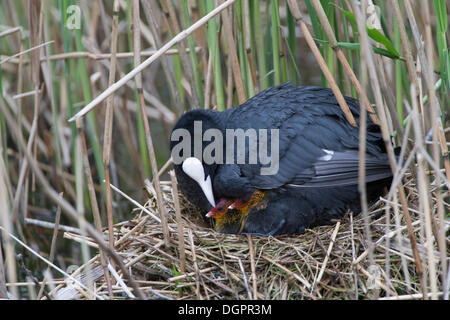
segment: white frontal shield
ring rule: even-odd
[[[185,159],[182,165],[182,169],[184,173],[185,173],[199,184],[203,192],[210,204],[214,207],[216,206],[213,193],[212,184],[210,176],[205,179],[205,175],[203,166],[199,159],[193,157]]]

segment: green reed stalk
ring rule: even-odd
[[[194,78],[195,84],[195,89],[197,92],[200,101],[200,105],[204,107],[204,98],[202,82],[201,74],[199,70],[199,64],[196,52],[195,51],[195,42],[192,34],[187,37],[187,43],[190,50],[189,54],[191,61]],[[187,0],[181,0],[180,3],[182,8],[185,24],[184,28],[190,27],[192,23],[187,2]]]
[[[298,70],[296,62],[297,52],[296,34],[295,33],[296,23],[294,18],[287,4],[286,5],[286,13],[288,29],[288,44],[287,48],[289,52],[290,61],[289,74],[289,80],[298,85],[300,76]]]
[[[305,1],[312,25],[314,33],[314,37],[317,39],[321,40],[325,40],[326,39],[319,20],[311,3],[310,0],[305,0]],[[327,85],[327,81],[322,72],[321,75],[321,85],[324,87],[328,86]],[[328,56],[325,55],[326,51],[326,50],[325,46],[319,46],[319,47],[321,54],[324,58]]]
[[[333,76],[335,76],[336,70],[335,57],[335,53],[332,47],[327,45],[325,49],[325,53],[324,57],[327,63],[328,68]],[[330,1],[322,1],[322,6],[324,9],[326,13],[329,22],[331,26],[334,26],[335,22],[335,12],[334,7],[329,5]]]
[[[102,158],[102,154],[98,139],[98,136],[96,128],[96,120],[94,112],[90,112],[86,118],[86,124],[89,140],[93,151],[95,162],[99,177],[102,187],[103,195],[107,194],[106,193],[104,182],[105,177],[105,173]],[[80,79],[82,86],[84,101],[86,104],[92,101],[92,95],[90,85],[90,81],[86,65],[86,60],[82,58],[78,60],[78,67]],[[84,47],[81,40],[81,29],[79,30],[75,30],[75,42],[77,51],[84,51]]]
[[[344,15],[340,15],[342,16],[343,26],[344,38],[345,42],[350,43],[350,37],[348,24],[348,20],[346,16]],[[353,63],[352,52],[351,50],[345,50],[347,58],[347,60],[352,70],[356,70],[353,67]],[[355,98],[357,97],[356,94],[356,90],[354,86],[351,86],[351,96]]]
[[[448,102],[448,95],[450,91],[450,57],[447,39],[448,22],[446,4],[446,0],[434,0],[433,2],[437,20],[436,27],[436,39],[440,65],[439,71],[444,83],[441,90],[443,101],[444,99],[443,107],[446,99]]]
[[[218,17],[216,17],[208,21],[208,31],[207,40],[210,51],[209,52],[209,56],[213,59],[214,79],[215,90],[217,107],[219,111],[225,110],[225,99],[223,90],[224,86],[222,78],[222,72],[220,55],[219,40],[219,30],[217,21]],[[211,12],[215,7],[214,1],[206,1],[206,11]]]
[[[64,65],[64,75],[66,87],[67,100],[68,108],[68,118],[72,117],[75,113],[73,101],[72,90],[72,80],[71,78],[72,70],[78,70],[75,67],[75,61],[71,59],[63,61]],[[67,20],[66,12],[69,2],[65,0],[59,0],[58,5],[60,9],[61,17],[61,31],[63,43],[63,49],[64,53],[71,52],[72,50],[72,42],[70,39],[69,30],[65,27]],[[71,132],[71,136],[73,141],[71,148],[71,157],[73,166],[72,168],[74,174],[75,172],[75,168],[79,165],[77,161],[78,161],[76,145],[75,141],[78,133],[77,134],[76,126],[75,122],[70,122],[69,125]]]
[[[272,47],[273,68],[274,72],[274,85],[279,85],[281,82],[281,74],[279,42],[278,21],[278,0],[271,0],[271,25]]]
[[[185,93],[186,95],[182,82],[183,72],[180,55],[176,54],[171,57],[173,65],[173,71],[174,73],[177,86],[178,93],[180,98],[180,100],[184,108],[185,108],[184,99],[185,101]],[[169,37],[173,39],[173,35],[169,28]]]
[[[248,62],[246,57],[245,40],[244,34],[245,32],[244,28],[243,15],[244,10],[243,9],[243,0],[237,1],[234,7],[235,18],[236,28],[237,30],[236,35],[237,51],[240,66],[240,70],[245,93],[246,96],[249,97],[249,73],[246,72]],[[251,75],[250,80],[251,82]]]
[[[396,86],[395,90],[396,94],[396,107],[399,119],[402,124],[404,119],[403,110],[403,98],[402,100],[403,95],[402,80],[403,75],[402,70],[402,62],[398,58],[395,62],[395,82]],[[395,49],[400,52],[401,48],[400,37],[397,23],[394,18],[394,43]]]
[[[249,2],[250,8],[252,16],[253,26],[253,30],[258,30],[252,34],[254,34],[256,45],[256,53],[258,68],[259,81],[260,91],[265,89],[269,87],[269,80],[267,75],[266,54],[264,43],[263,30],[261,21],[260,6],[260,0],[254,0]]]

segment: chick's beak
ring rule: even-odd
[[[206,217],[210,218],[212,217],[216,218],[225,215],[228,210],[228,208],[232,201],[225,198],[221,198],[223,199],[220,199],[216,206],[211,208],[211,209],[206,215]]]

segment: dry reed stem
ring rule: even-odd
[[[424,299],[424,298],[423,294],[419,293],[420,294],[399,295],[391,297],[383,297],[378,300],[413,300]],[[443,292],[439,292],[438,291],[437,296],[440,297],[443,295]],[[432,294],[430,293],[426,296],[431,297]]]
[[[390,2],[394,10],[395,18],[397,20],[398,30],[399,28],[400,41],[403,49],[403,53],[406,59],[407,69],[408,69],[409,81],[417,86],[418,86],[417,79],[415,75],[415,70],[414,63],[412,55],[412,50],[409,42],[408,37],[405,26],[406,25],[400,10],[399,6],[398,1],[392,0]]]
[[[54,61],[72,59],[81,59],[102,60],[106,60],[111,59],[112,53],[97,53],[86,51],[79,51],[75,52],[71,52],[50,55],[48,56],[41,56],[40,60],[41,62],[49,60],[50,61]],[[37,47],[21,51],[17,54],[12,56],[0,56],[2,58],[1,63],[9,62],[10,63],[18,64],[21,62],[17,58],[17,56],[23,56],[23,54],[39,48],[53,43],[55,41],[49,41],[42,44]],[[116,59],[126,59],[133,58],[135,52],[120,52],[116,54]],[[141,52],[141,57],[149,57],[155,54],[157,50],[146,50]],[[163,54],[168,55],[175,55],[179,54],[179,49],[169,49]],[[201,52],[202,48],[200,47],[195,47],[195,52],[197,53]],[[29,64],[28,60],[22,62],[25,65]],[[186,48],[186,53],[190,52],[190,48]]]
[[[81,144],[83,159],[84,170],[87,181],[88,190],[92,211],[95,226],[97,230],[100,235],[102,232],[102,227],[99,207],[98,204],[94,187],[94,184],[90,167],[88,155],[88,151],[84,132],[81,126],[79,133]],[[111,281],[110,276],[107,270],[107,263],[104,251],[101,247],[99,247],[100,261],[103,268],[106,279],[107,284],[111,297],[112,293]],[[109,243],[111,250],[114,250],[114,237],[110,235],[109,238]],[[113,228],[108,228],[109,234],[113,234]]]
[[[204,108],[206,109],[210,109],[212,108],[211,103],[211,90],[213,78],[212,76],[213,70],[213,60],[214,60],[212,55],[208,55],[208,59],[205,78],[205,93]]]
[[[422,152],[417,151],[417,176],[420,200],[422,205],[427,243],[427,253],[429,273],[433,300],[437,299],[437,281],[435,277],[436,273],[434,259],[432,252],[433,248],[432,244],[433,244],[431,227],[430,204],[428,194],[429,186],[424,170],[424,158]],[[414,123],[415,138],[416,150],[421,150],[424,144],[419,117],[418,106],[416,96],[416,91],[413,83],[411,86],[411,91],[413,110],[411,119]],[[423,292],[425,298],[429,297]],[[426,277],[426,272],[423,276]],[[424,280],[425,284],[426,280]]]
[[[136,205],[150,216],[157,222],[162,224],[161,219],[141,205],[136,201],[127,195],[119,189],[113,185],[111,183],[111,188],[127,199],[132,203]],[[149,184],[151,183],[149,182],[148,182]]]
[[[197,262],[196,251],[194,243],[192,231],[188,228],[188,233],[190,245],[191,246],[192,258],[193,263],[195,272],[196,280],[195,282],[196,286],[196,294],[198,299],[203,300],[203,298],[200,292],[200,274]]]
[[[249,233],[247,236],[247,238],[249,246],[249,251],[251,268],[252,282],[253,287],[252,285],[253,290],[252,292],[253,300],[258,300],[257,282],[256,271],[256,267],[254,253],[252,237]]]
[[[360,124],[359,133],[360,137],[359,142],[358,190],[360,194],[361,208],[361,213],[363,216],[365,224],[364,231],[367,241],[369,261],[372,266],[374,264],[373,253],[373,244],[370,226],[369,225],[367,195],[367,191],[365,179],[366,173],[366,165],[367,121],[367,112],[364,108],[364,101],[368,100],[367,95],[365,91],[367,87],[367,64],[368,46],[361,45],[361,59],[360,66],[362,78],[362,89],[360,97]],[[357,28],[360,35],[360,43],[368,43],[367,33],[364,32],[366,19],[365,15],[366,11],[366,2],[361,2],[361,7],[362,15],[357,21]]]
[[[58,206],[56,214],[53,232],[51,243],[49,258],[49,261],[53,263],[54,257],[55,257],[56,243],[59,227],[61,212],[61,208],[62,207]],[[44,291],[47,280],[48,279],[45,275],[42,281],[36,300],[40,300]],[[50,272],[50,268],[48,265],[46,272],[43,274],[47,274]],[[60,193],[60,196],[63,197],[63,193]]]
[[[111,273],[111,274],[119,285],[122,288],[129,298],[134,299],[136,298],[131,292],[121,278],[114,268],[111,264],[108,264],[108,269]],[[112,294],[111,295],[112,297]]]
[[[324,259],[318,275],[313,284],[312,287],[314,290],[316,287],[317,283],[321,281],[322,277],[329,259],[329,257],[335,241],[337,233],[338,233],[340,225],[340,223],[339,221],[336,225],[336,226],[331,237],[330,243],[328,248],[327,251],[326,255]]]
[[[55,223],[48,222],[46,221],[29,218],[25,218],[24,221],[27,224],[37,226],[42,228],[51,229],[53,230],[55,227]],[[65,231],[73,233],[81,234],[81,230],[78,228],[73,227],[59,224],[58,227],[58,231]]]
[[[231,24],[230,17],[226,9],[221,12],[222,17],[223,25],[227,42],[229,59],[230,59],[230,63],[237,93],[238,99],[239,104],[243,104],[246,100],[246,96],[244,90],[244,86],[240,70],[242,70],[238,59],[236,45],[233,35],[233,29]],[[225,1],[221,1],[222,3]]]
[[[242,261],[240,258],[237,258],[239,266],[242,276],[244,284],[245,289],[246,289],[248,300],[252,300],[254,299],[249,287],[248,280],[246,274],[246,273],[243,266]]]
[[[24,55],[21,55],[19,59],[19,63],[17,73],[18,71],[17,89],[17,93],[22,92],[23,92],[24,83],[23,78],[23,65]],[[22,106],[22,101],[18,101],[17,106],[18,106],[17,119],[17,123],[20,124],[22,120],[22,111],[23,104]],[[21,52],[25,50],[24,37],[22,37],[20,45],[20,49],[19,52]],[[32,90],[33,94],[35,94],[34,90]],[[13,98],[14,100],[14,95]]]
[[[83,169],[86,174],[86,168],[84,164],[86,158],[88,158],[87,149],[82,146],[86,146],[85,138],[83,130],[83,119],[79,119],[76,124],[77,131],[74,142],[75,146],[75,179],[76,199],[75,203],[78,216],[78,224],[83,236],[86,236],[85,222],[86,224],[85,215],[86,209],[84,205],[84,193],[85,183],[89,190],[89,182],[88,178],[85,179],[83,173]],[[85,266],[85,272],[87,276],[87,282],[88,292],[92,292],[94,288],[93,285],[93,281],[91,275],[91,265],[87,264],[90,259],[90,252],[86,242],[81,242],[81,256]],[[91,295],[89,299],[93,299]],[[84,181],[88,179],[87,183]]]
[[[429,68],[428,63],[425,56],[425,52],[422,43],[422,37],[419,32],[418,27],[413,14],[411,4],[409,0],[405,0],[403,3],[409,22],[411,29],[412,34],[414,41],[416,47],[421,69],[428,70]],[[421,77],[421,80],[425,80],[417,83],[418,85],[422,82],[425,84],[427,89],[431,88],[435,85],[433,83],[429,83],[427,77]],[[419,108],[420,112],[423,111]]]
[[[136,85],[138,93],[139,101],[146,139],[147,149],[151,165],[154,186],[157,194],[157,199],[165,241],[165,246],[170,247],[170,237],[167,225],[166,209],[163,204],[162,195],[158,174],[158,170],[152,136],[148,119],[146,115],[142,84],[142,74],[138,73],[136,76]],[[140,55],[141,47],[139,8],[139,0],[133,0],[132,4],[133,36],[133,43],[135,55],[134,58],[135,69],[140,63],[141,59]]]
[[[181,215],[181,210],[179,201],[179,197],[177,185],[177,181],[174,170],[171,170],[170,173],[172,189],[172,195],[174,200],[174,204],[177,224],[178,236],[178,246],[180,253],[180,272],[185,274],[186,264],[185,249],[184,245],[183,228],[183,221]]]
[[[396,238],[396,242],[400,252],[404,253],[400,228],[400,217],[399,210],[398,206],[393,206],[395,222],[395,227],[397,228],[397,232],[395,234]],[[407,262],[404,255],[402,253],[401,258],[401,265],[406,284],[406,290],[407,292],[411,292],[411,280],[407,264]],[[397,204],[397,196],[398,195],[394,194],[394,200]]]
[[[160,169],[158,173],[158,178],[160,178],[162,174],[164,174],[167,170],[173,163],[173,161],[171,157],[166,161],[166,162]]]
[[[114,238],[112,202],[110,183],[110,162],[111,154],[112,136],[114,111],[113,107],[114,97],[112,94],[106,101],[105,123],[104,134],[103,157],[103,163],[105,170],[105,184],[106,198],[107,220],[109,233],[109,245],[112,251],[114,248]],[[108,84],[109,86],[113,84],[115,79],[116,67],[117,46],[119,11],[119,0],[115,0],[113,4],[113,14],[110,51],[111,50]],[[109,279],[106,263],[102,258],[102,264],[105,274]],[[108,289],[112,294],[111,281],[108,281]],[[101,230],[100,219],[96,229]],[[114,268],[114,263],[112,263],[112,267]]]
[[[234,87],[233,84],[233,77],[231,63],[231,58],[229,54],[228,57],[227,72],[226,91],[227,100],[226,103],[226,109],[231,109],[233,106],[233,97],[234,99],[233,92]]]
[[[386,101],[385,105],[387,110],[387,114],[390,118],[388,123],[391,136],[394,135],[394,130],[400,140],[403,136],[403,128],[399,118],[398,119],[397,110],[389,106],[395,106],[395,100],[394,95],[392,91],[393,89],[388,78],[386,76],[389,72],[385,62],[382,57],[377,55],[373,57],[375,58],[376,64],[377,75],[379,79],[380,86],[383,93],[383,97]]]
[[[0,32],[0,39],[7,36],[17,32],[20,31],[22,32],[20,33],[23,33],[23,29],[20,25],[19,27],[10,28],[2,32]]]
[[[34,90],[30,91],[14,95],[12,98],[15,100],[21,99],[29,96],[33,96],[36,92],[37,91]],[[39,90],[38,94],[41,94],[42,92],[43,91]],[[19,79],[18,83],[20,83],[23,81],[20,81],[20,76]],[[18,121],[19,123],[21,122],[19,121]],[[19,84],[18,85],[19,87]]]
[[[23,55],[27,53],[32,52],[43,47],[51,44],[55,42],[56,41],[52,40],[35,46],[28,49],[20,52],[14,55],[5,57],[4,59],[0,61],[0,65],[5,63],[8,62],[8,61]],[[17,62],[20,63],[20,60]],[[39,60],[40,62],[40,59]]]
[[[352,270],[354,277],[355,298],[355,300],[358,300],[358,276],[356,270],[355,266],[354,268],[356,256],[354,229],[353,222],[353,212],[350,212],[349,216],[350,224],[349,226],[351,235],[351,244],[352,264]]]

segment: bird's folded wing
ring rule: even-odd
[[[309,179],[305,179],[304,175],[300,174],[293,179],[290,183],[286,184],[287,187],[308,188],[317,187],[330,187],[352,185],[357,185],[359,177],[359,155],[357,150],[352,150],[343,152],[336,152],[320,158],[314,164],[314,173]],[[366,183],[391,177],[392,175],[387,156],[377,157],[366,153],[366,162],[365,179]]]

